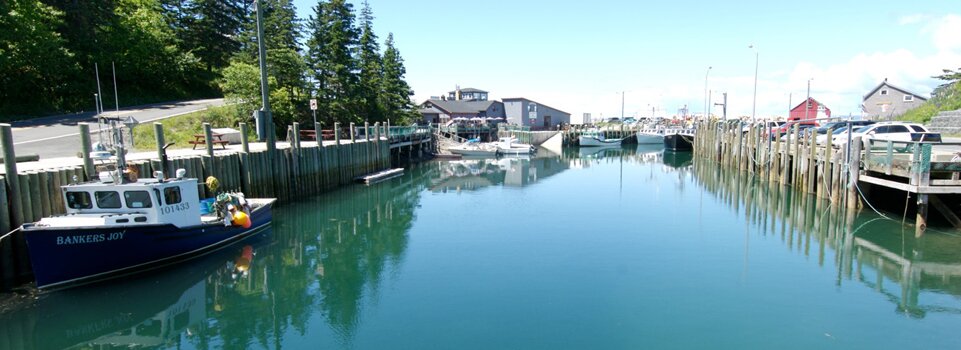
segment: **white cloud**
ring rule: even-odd
[[[818,66],[808,62],[800,62],[784,77],[779,77],[777,81],[765,81],[763,85],[774,91],[794,91],[793,104],[803,102],[807,80],[811,77],[811,96],[826,104],[837,114],[858,113],[858,107],[863,97],[870,90],[885,79],[892,84],[923,96],[927,96],[938,82],[930,77],[939,74],[943,68],[956,67],[961,60],[961,22],[961,16],[951,14],[930,21],[921,31],[935,49],[934,54],[920,55],[905,49],[897,49],[885,52],[861,53],[843,62],[827,66]],[[898,22],[903,24],[913,21],[928,20],[925,16],[914,15],[901,18]],[[786,107],[778,105],[765,104],[765,111],[786,111]],[[759,89],[759,102],[763,90]]]
[[[951,14],[939,19],[931,22],[922,32],[931,35],[934,46],[939,50],[944,51],[961,50],[961,16],[953,14]]]

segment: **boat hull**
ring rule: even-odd
[[[665,135],[663,141],[665,149],[675,151],[688,151],[692,150],[692,141],[694,137],[693,135],[687,135],[675,133],[676,134],[671,134]]]
[[[637,144],[662,144],[664,141],[664,136],[665,135],[661,134],[639,132],[636,134]]]
[[[32,227],[23,229],[29,250],[37,287],[43,289],[57,288],[117,277],[172,264],[209,253],[267,228],[272,220],[272,200],[252,210],[250,214],[251,224],[249,228],[212,223],[182,228],[170,224],[156,225],[143,225],[79,228],[54,228]]]
[[[583,147],[616,147],[621,146],[623,140],[619,139],[602,139],[597,137],[591,136],[579,136],[579,145]]]

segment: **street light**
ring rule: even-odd
[[[708,88],[707,90],[708,82],[708,76],[713,66],[709,66],[705,74],[705,78],[704,97],[704,111],[705,115],[704,116],[706,120],[709,117],[707,116],[708,110]]]
[[[754,49],[755,57],[755,66],[754,85],[754,89],[752,105],[752,124],[756,123],[756,98],[757,88],[758,66],[758,56],[759,56],[757,48],[752,44],[748,48]]]

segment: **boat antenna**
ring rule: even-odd
[[[102,94],[99,76],[99,70],[98,65],[99,64],[95,63],[95,69],[97,88],[97,95],[98,93],[97,101],[95,101],[96,105],[97,113],[98,114],[102,113],[103,109],[102,102]]]
[[[113,73],[113,78],[115,97],[115,107],[117,115],[118,117],[119,115],[119,100],[117,90],[116,76],[115,65],[113,61],[111,62]]]

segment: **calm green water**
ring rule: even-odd
[[[277,208],[272,231],[198,261],[124,281],[46,294],[30,306],[0,314],[0,348],[239,348],[476,349],[771,348],[783,349],[960,348],[961,336],[961,236],[931,231],[921,239],[913,239],[913,229],[868,213],[849,217],[804,195],[783,194],[746,176],[693,164],[689,154],[662,153],[657,147],[643,147],[516,159],[437,162],[415,165],[401,178],[370,187],[358,186]]]

